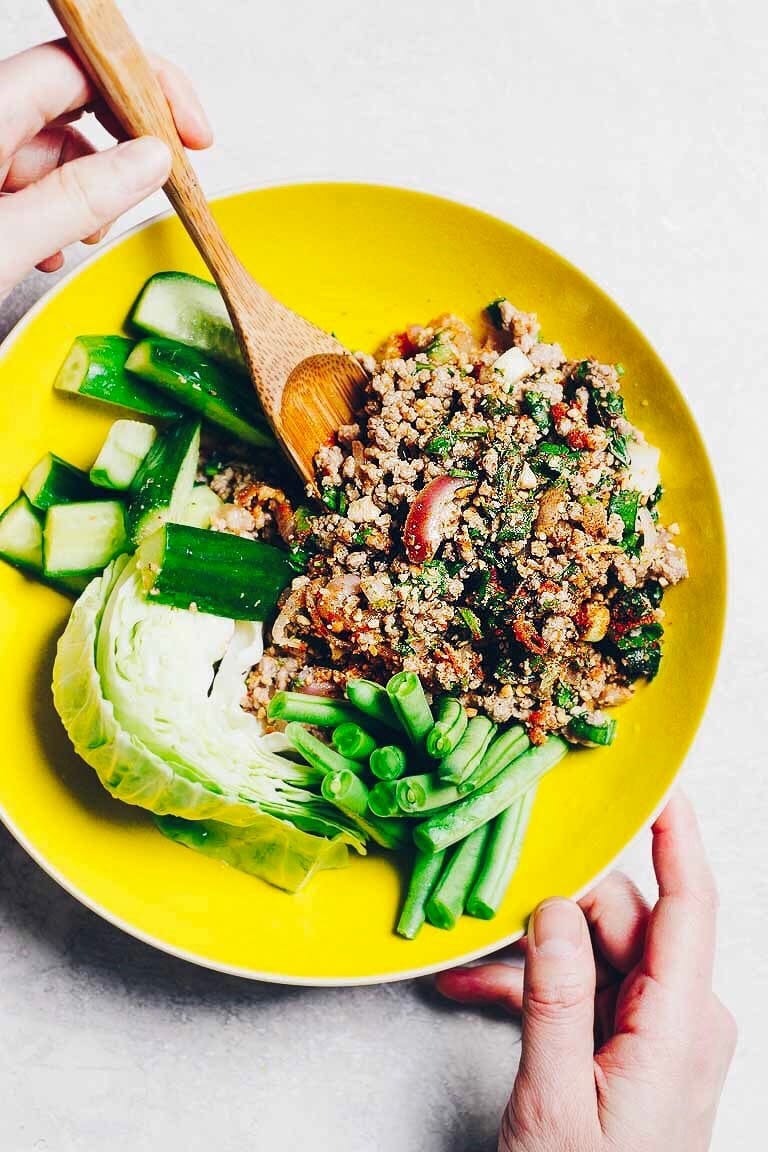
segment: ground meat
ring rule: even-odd
[[[559,345],[539,343],[537,318],[502,299],[493,305],[497,330],[480,344],[463,321],[449,314],[392,336],[380,351],[355,419],[315,455],[316,485],[309,491],[323,503],[305,508],[274,477],[258,477],[241,465],[227,465],[209,481],[226,502],[214,526],[299,547],[307,559],[306,576],[297,578],[282,599],[272,645],[248,682],[250,706],[261,715],[272,690],[288,686],[316,692],[340,692],[349,675],[384,679],[401,668],[417,671],[430,692],[457,692],[469,708],[484,711],[497,722],[523,721],[535,743],[568,726],[571,716],[619,703],[630,696],[636,675],[654,675],[660,649],[662,590],[686,576],[685,554],[676,541],[677,528],[656,523],[658,495],[635,492],[627,445],[642,438],[625,417],[618,372],[614,365],[566,360]],[[525,355],[498,359],[511,346]]]

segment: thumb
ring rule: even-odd
[[[168,177],[171,161],[170,152],[163,142],[153,137],[144,137],[69,162],[22,191],[2,198],[0,205],[0,291],[10,288],[35,265],[67,245],[92,234],[159,188]]]
[[[580,1128],[597,1117],[593,1054],[594,1001],[596,977],[594,958],[587,924],[579,905],[564,899],[551,899],[537,907],[529,926],[523,997],[522,1050],[513,1103],[514,1112],[520,1121],[532,1113],[549,1117],[550,1124],[567,1113],[571,1131],[576,1117]]]

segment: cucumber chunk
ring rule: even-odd
[[[43,524],[40,515],[22,493],[0,516],[0,558],[35,579],[70,596],[79,596],[91,577],[82,575],[55,577],[46,575],[43,569]]]
[[[135,326],[147,332],[188,345],[210,355],[224,364],[244,372],[245,368],[237,339],[226,307],[217,287],[213,283],[185,273],[169,271],[154,275],[147,280],[134,305],[130,319]]]
[[[123,503],[116,501],[102,500],[58,505],[47,510],[43,535],[43,569],[48,576],[81,575],[99,572],[116,556],[127,548]]]
[[[183,523],[189,526],[207,530],[211,523],[212,517],[217,513],[223,502],[207,484],[199,484],[194,487],[188,504],[183,516]]]
[[[117,420],[112,426],[90,472],[90,481],[100,487],[119,490],[124,490],[130,487],[143,460],[156,439],[157,432],[153,425],[129,420]]]
[[[182,520],[191,497],[198,465],[200,430],[200,420],[187,418],[171,425],[159,435],[141,464],[133,481],[126,519],[129,539],[135,546],[154,533],[168,521]]]
[[[42,569],[42,524],[32,505],[24,494],[20,494],[0,515],[0,556],[8,562],[19,568],[35,573]]]
[[[133,340],[117,335],[95,336],[84,335],[76,338],[57,375],[53,385],[57,390],[80,395],[159,419],[171,419],[179,416],[182,411],[160,394],[125,371],[125,363],[133,347]]]
[[[126,362],[126,368],[183,406],[197,412],[204,418],[247,443],[260,447],[275,447],[275,442],[267,422],[260,409],[255,392],[250,382],[215,363],[210,356],[177,341],[156,338],[143,340],[137,343]]]
[[[236,619],[254,621],[267,619],[274,613],[280,594],[295,574],[287,553],[263,542],[220,532],[207,531],[179,524],[169,523],[142,545],[138,556],[144,583],[150,597],[162,603],[184,608],[194,607],[201,612]]]
[[[54,505],[83,500],[95,495],[88,474],[49,451],[32,469],[22,484],[22,490],[32,504],[41,511]]]

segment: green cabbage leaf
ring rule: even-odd
[[[213,855],[249,863],[245,870],[294,891],[314,869],[343,864],[347,844],[364,853],[366,844],[360,830],[319,796],[320,772],[291,758],[287,743],[280,734],[264,735],[257,720],[241,708],[246,672],[261,656],[261,624],[235,621],[154,603],[145,596],[135,558],[120,557],[89,585],[75,605],[57,650],[53,674],[53,700],[76,751],[97,773],[104,787],[119,800],[146,808],[158,816],[176,816],[188,821],[216,822],[199,837]],[[225,850],[226,827],[254,829],[250,839],[231,832],[232,844]]]

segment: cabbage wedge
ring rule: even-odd
[[[366,839],[359,829],[319,796],[320,772],[279,753],[289,749],[280,735],[263,736],[258,721],[241,708],[246,672],[261,656],[261,624],[231,620],[154,603],[144,595],[138,559],[121,556],[90,583],[74,607],[58,646],[53,673],[53,701],[77,753],[96,771],[104,787],[117,799],[148,809],[156,815],[213,823],[181,834],[181,824],[169,824],[161,829],[178,841],[203,850],[293,892],[319,867],[339,867],[346,862],[347,844],[364,853]]]

